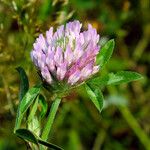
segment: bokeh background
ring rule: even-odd
[[[30,53],[34,40],[40,33],[44,33],[51,26],[57,27],[59,25],[68,21],[76,19],[80,20],[86,29],[88,22],[93,25],[101,36],[101,45],[110,39],[114,38],[116,43],[113,55],[106,67],[100,74],[110,72],[116,72],[122,70],[130,70],[139,72],[144,76],[143,80],[117,86],[109,86],[103,89],[105,100],[105,107],[100,115],[89,99],[85,91],[81,88],[72,92],[63,102],[58,112],[49,141],[61,146],[66,150],[139,150],[150,149],[149,145],[150,129],[150,82],[149,78],[150,74],[150,47],[149,43],[150,39],[150,0],[73,0],[12,0],[1,0],[0,3],[0,150],[22,150],[26,149],[25,143],[13,134],[13,130],[18,102],[19,80],[19,76],[15,68],[21,66],[25,69],[30,81],[30,86],[32,86],[40,80],[30,58]],[[44,91],[44,92],[48,99],[48,94]]]

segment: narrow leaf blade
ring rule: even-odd
[[[34,133],[27,129],[17,129],[16,131],[16,135],[26,141],[31,142],[35,144],[39,147],[39,144],[43,145],[49,148],[56,150],[64,150],[62,148],[54,144],[46,142],[47,141],[44,141],[40,138],[34,134]]]
[[[38,139],[38,143],[52,149],[57,150],[64,150],[62,148],[54,144],[44,141],[40,139]]]
[[[38,97],[37,97],[32,107],[28,117],[28,121],[30,124],[30,122],[34,117],[35,114],[37,110],[38,104]]]
[[[19,99],[22,100],[22,99],[28,90],[29,88],[29,83],[28,78],[26,74],[26,73],[22,67],[19,67],[15,69],[18,71],[18,72],[20,76],[20,86],[19,95]]]
[[[90,88],[92,87],[86,84],[85,86],[87,93],[89,96],[91,100],[98,110],[100,113],[103,107],[103,102],[104,100],[103,95],[101,91],[102,90],[95,88],[97,89]]]
[[[110,40],[101,48],[100,52],[97,56],[96,62],[98,63],[96,64],[99,64],[101,68],[104,67],[104,66],[109,60],[113,52],[113,51],[115,44],[114,40],[112,40],[114,39]]]
[[[29,141],[27,142],[31,142],[37,145],[38,145],[38,141],[35,135],[30,131],[26,129],[17,129],[15,133],[16,133],[16,135],[24,140]]]
[[[28,91],[20,102],[18,107],[16,121],[14,131],[15,133],[17,129],[20,128],[21,122],[23,118],[24,113],[25,113],[30,106],[34,101],[35,99],[38,95],[40,91],[41,85],[37,85],[33,87],[28,90]]]
[[[23,98],[20,104],[20,109],[21,113],[24,113],[30,106],[33,102],[35,98],[36,98],[40,91],[40,87],[42,86],[39,85],[37,85],[33,87],[29,89],[29,90]]]

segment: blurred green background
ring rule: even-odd
[[[20,139],[13,134],[13,130],[18,102],[19,80],[19,76],[15,68],[21,66],[25,69],[30,81],[30,86],[32,86],[40,80],[33,65],[30,58],[30,53],[34,40],[40,33],[44,33],[51,26],[56,27],[61,24],[71,20],[78,19],[83,23],[85,28],[89,22],[96,28],[101,37],[101,43],[102,45],[111,38],[115,38],[116,46],[112,57],[105,69],[99,74],[110,72],[116,72],[120,70],[131,70],[139,72],[144,76],[143,80],[117,86],[109,86],[103,89],[105,100],[105,107],[100,115],[82,88],[72,92],[62,103],[58,112],[50,137],[50,141],[62,147],[66,150],[140,150],[149,149],[150,139],[150,78],[150,47],[149,43],[150,39],[150,1],[148,0],[88,0],[56,0],[52,1],[48,0],[1,0],[0,3],[0,107],[0,150],[21,150],[26,149],[26,144]],[[48,99],[48,94],[43,90]]]

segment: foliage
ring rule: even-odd
[[[100,0],[93,1],[89,0],[85,1],[81,0],[64,0],[60,1],[56,0],[52,1],[47,0],[43,1],[32,0],[34,1],[16,0],[11,1],[5,0],[1,0],[0,3],[0,90],[0,102],[1,106],[0,115],[0,149],[4,150],[9,149],[25,149],[24,143],[12,134],[15,123],[14,109],[16,113],[19,102],[23,103],[24,95],[28,95],[33,100],[28,103],[22,112],[23,118],[20,119],[22,123],[21,127],[25,129],[27,125],[29,130],[24,132],[30,134],[33,140],[35,136],[39,140],[37,144],[44,145],[48,145],[54,143],[62,146],[65,150],[70,149],[86,150],[91,149],[95,150],[104,149],[113,149],[117,150],[132,149],[149,149],[149,133],[150,129],[149,110],[149,96],[150,91],[149,82],[149,46],[149,15],[148,0],[140,1],[123,1],[119,0],[115,2]],[[48,115],[49,107],[53,102],[45,100],[51,98],[47,92],[42,90],[41,95],[38,94],[31,97],[27,94],[39,80],[38,76],[31,62],[29,54],[32,48],[32,44],[39,33],[44,32],[51,26],[56,26],[70,20],[78,19],[86,25],[89,22],[93,24],[101,35],[101,43],[103,43],[101,50],[103,55],[99,56],[98,63],[101,61],[102,69],[96,77],[91,79],[86,84],[87,94],[84,86],[80,86],[67,96],[63,98],[51,133],[50,143],[45,143],[39,139],[40,131],[45,124],[45,120]],[[29,84],[26,82],[26,86],[22,87],[20,91],[24,91],[19,97],[21,101],[18,100],[18,83],[21,82],[27,81],[26,74],[20,81],[15,68],[21,65],[26,71],[30,81],[30,90],[28,90]],[[144,79],[139,81],[134,82],[127,84],[118,85],[118,83],[126,82],[135,79],[142,78],[138,73],[133,73],[131,78],[131,72],[123,72],[119,70],[128,70],[138,72],[144,75]],[[98,93],[100,87],[104,94],[104,105],[103,110],[101,112],[103,95]],[[115,47],[115,51],[110,59],[114,45],[113,40],[107,41],[113,38],[116,42]],[[22,69],[18,68],[19,74],[24,74]],[[28,123],[23,120],[27,117],[29,117]],[[32,136],[30,132],[32,130],[35,132]],[[29,116],[29,111],[33,113]],[[104,86],[114,83],[110,86]],[[17,130],[20,126],[18,124]]]

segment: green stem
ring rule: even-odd
[[[126,106],[120,106],[119,109],[125,119],[129,125],[138,137],[141,142],[141,144],[142,142],[146,150],[150,150],[150,140],[143,130],[141,128],[138,123],[129,110]]]
[[[119,109],[122,115],[127,122],[130,127],[134,132],[138,138],[145,148],[146,150],[150,150],[150,140],[146,133],[144,132],[137,121],[132,114],[127,106],[118,106]],[[117,92],[116,88],[112,86],[113,87],[109,87],[108,89],[110,93],[117,93]]]
[[[56,98],[52,104],[49,115],[48,114],[48,119],[45,126],[43,130],[42,137],[41,135],[42,140],[45,140],[45,142],[48,138],[52,125],[54,121],[55,116],[58,109],[59,103],[60,105],[61,99],[60,98]]]
[[[102,144],[103,144],[105,139],[107,135],[105,130],[103,129],[99,131],[95,140],[92,150],[100,150],[102,146]]]

